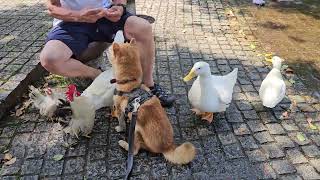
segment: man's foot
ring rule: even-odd
[[[149,87],[152,93],[152,94],[156,95],[159,99],[161,103],[162,106],[165,107],[171,107],[175,101],[176,99],[173,95],[169,95],[166,91],[164,91],[160,85],[156,84],[155,83],[153,87]]]

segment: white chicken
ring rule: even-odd
[[[32,102],[34,106],[40,110],[40,114],[47,117],[52,118],[56,111],[58,106],[63,103],[58,99],[64,99],[62,98],[64,97],[59,94],[54,92],[49,88],[45,90],[45,94],[47,95],[43,95],[38,89],[31,85],[29,88],[30,90],[29,97]]]
[[[72,112],[72,118],[70,122],[68,127],[66,128],[69,132],[71,134],[77,137],[80,132],[81,132],[83,136],[88,136],[92,131],[94,125],[95,113],[95,109],[93,105],[89,100],[90,99],[83,96],[78,96],[80,97],[74,97],[70,104]]]
[[[113,73],[112,68],[109,69],[101,73],[92,83],[88,88],[84,90],[81,96],[88,98],[88,101],[93,105],[95,110],[97,110],[103,107],[109,107],[113,105],[113,93],[115,89],[115,84],[111,84],[110,81],[113,77]]]

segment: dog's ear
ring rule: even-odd
[[[133,37],[130,41],[130,44],[135,45],[136,43],[136,41]]]
[[[118,43],[113,43],[113,51],[114,55],[118,55],[120,52],[120,47]]]

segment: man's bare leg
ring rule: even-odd
[[[62,42],[58,40],[51,40],[47,42],[40,55],[40,61],[42,66],[47,70],[52,73],[63,76],[70,77],[81,77],[95,79],[101,72],[100,70],[90,67],[86,65],[75,59],[71,58],[72,54],[73,54],[70,48]]]
[[[152,28],[149,22],[144,19],[140,18],[136,16],[130,16],[126,21],[124,28],[126,39],[136,38],[137,45],[140,51],[141,61],[143,73],[143,83],[150,88],[152,93],[158,97],[160,101],[163,106],[168,107],[172,106],[175,100],[174,96],[170,95],[162,89],[162,87],[154,83],[153,76],[153,68],[155,61],[155,44],[152,32]]]
[[[152,77],[153,72],[153,68],[155,60],[155,45],[152,32],[152,28],[149,22],[144,19],[134,16],[130,16],[127,20],[124,27],[125,35],[127,39],[135,38],[139,49],[140,51],[141,60],[143,72],[143,82],[149,87],[154,85],[153,76]]]

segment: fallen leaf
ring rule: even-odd
[[[14,157],[9,153],[5,153],[4,158],[4,160],[8,161],[12,159]]]
[[[258,58],[259,57],[263,56],[263,54],[257,54]]]
[[[289,115],[287,111],[286,111],[282,113],[282,118],[287,118],[285,119],[289,118]]]
[[[289,79],[289,81],[291,84],[295,84],[295,80],[291,79]]]
[[[15,115],[18,117],[22,115],[24,113],[22,108],[18,108],[20,109],[17,109]]]
[[[65,155],[60,154],[58,154],[54,156],[53,159],[53,160],[58,161],[62,160],[64,156]]]
[[[250,45],[251,49],[256,49],[256,46],[253,44]]]
[[[7,150],[3,151],[3,153],[5,153],[9,152],[8,148]]]
[[[16,161],[16,157],[13,158],[3,164],[7,165],[11,165],[15,163]]]
[[[317,126],[312,123],[312,118],[308,117],[310,118],[307,118],[308,126],[309,124],[310,129],[315,130],[319,129],[318,128]]]
[[[15,115],[18,117],[22,115],[25,111],[25,109],[27,109],[29,107],[32,102],[33,101],[29,100],[27,102],[26,100],[20,108],[17,108]]]
[[[181,31],[184,33],[186,33],[186,30],[184,29]]]
[[[285,71],[285,72],[289,74],[293,74],[294,73],[293,69],[292,69],[288,67]]]
[[[299,132],[298,134],[297,132],[297,139],[302,142],[306,140],[306,139],[303,134]]]
[[[288,65],[282,65],[281,70],[286,70],[288,67]]]

